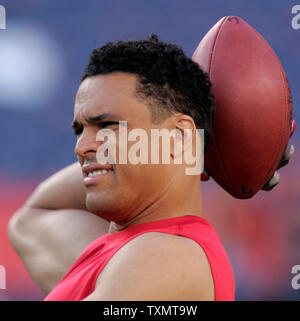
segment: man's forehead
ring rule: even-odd
[[[81,84],[78,90],[75,101],[75,108],[74,110],[75,114],[81,110],[88,109],[94,109],[94,107],[101,110],[103,105],[108,107],[114,105],[120,101],[124,101],[130,99],[135,88],[135,80],[133,76],[128,76],[125,74],[116,73],[114,74],[102,75],[98,75],[91,77],[86,78]]]
[[[114,114],[126,117],[127,116],[135,116],[133,115],[141,111],[140,100],[137,99],[136,94],[136,75],[125,73],[111,73],[113,74],[99,75],[87,78],[82,82],[78,90],[76,97],[74,109],[74,119],[79,118],[86,119],[102,113]]]
[[[79,88],[76,97],[76,101],[81,102],[94,97],[105,94],[107,92],[113,92],[125,95],[129,97],[135,92],[136,84],[136,76],[133,74],[116,72],[110,74],[98,75],[86,78],[81,84]]]

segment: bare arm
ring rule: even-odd
[[[14,214],[9,223],[8,230],[10,239],[16,251],[23,261],[29,272],[42,291],[48,293],[63,276],[88,244],[108,231],[109,223],[87,211],[85,207],[85,193],[82,181],[82,174],[79,164],[75,163],[58,172],[40,184],[21,209]]]
[[[151,300],[176,301],[187,300],[191,301],[198,300],[214,300],[214,283],[209,263],[204,251],[195,241],[184,237],[164,233],[150,232],[137,237],[129,242],[118,251],[107,264],[98,278],[94,292],[87,297],[84,301],[109,301],[138,300],[147,301]]]

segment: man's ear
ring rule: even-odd
[[[193,142],[194,137],[196,132],[196,127],[193,120],[190,116],[182,114],[178,114],[176,118],[176,130],[174,142],[174,148],[172,152],[172,157],[174,157],[175,162],[175,164],[177,159],[178,163],[182,163],[182,156],[187,149],[192,148]]]

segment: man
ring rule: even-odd
[[[175,152],[177,146],[183,155],[189,146],[195,148],[197,144],[197,129],[204,129],[204,149],[208,143],[212,125],[213,111],[213,99],[210,82],[206,74],[176,46],[162,42],[154,35],[147,40],[110,43],[93,51],[76,97],[74,112],[73,129],[77,139],[75,150],[79,162],[60,171],[41,184],[24,205],[12,218],[9,225],[9,232],[11,241],[35,281],[45,293],[49,293],[46,300],[234,300],[234,279],[230,264],[220,241],[210,224],[203,217],[200,175],[186,175],[186,163],[179,164],[174,161],[178,156]],[[120,122],[127,121],[128,130],[143,129],[149,136],[152,129],[166,129],[177,133],[170,149],[170,164],[139,164],[99,163],[96,154],[104,143],[96,138],[99,130],[108,129],[118,137],[120,130]],[[186,138],[183,134],[186,130],[193,134]],[[184,137],[184,145],[179,144],[180,137]],[[128,141],[127,152],[134,143]],[[116,148],[118,156],[119,144],[117,139]]]

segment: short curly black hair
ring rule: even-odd
[[[123,72],[135,74],[138,80],[136,91],[138,95],[147,100],[151,107],[153,121],[159,121],[164,117],[176,112],[180,112],[188,115],[192,117],[198,129],[204,129],[204,148],[206,149],[212,129],[212,125],[214,108],[214,97],[211,91],[211,84],[208,74],[202,71],[199,65],[186,56],[182,49],[176,45],[160,41],[156,35],[152,34],[147,40],[110,42],[99,48],[92,51],[88,65],[85,70],[82,81],[86,78],[101,74],[107,74],[117,72]]]

